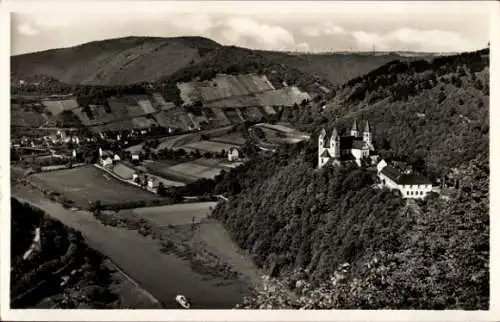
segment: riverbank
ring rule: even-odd
[[[80,231],[90,246],[111,259],[128,275],[142,287],[159,300],[164,308],[178,308],[174,299],[177,294],[184,294],[192,300],[192,308],[199,309],[221,309],[232,308],[241,301],[243,297],[249,295],[257,284],[259,279],[251,276],[258,276],[258,273],[249,274],[252,269],[251,261],[247,259],[243,260],[238,258],[243,256],[235,251],[229,251],[217,244],[231,244],[230,239],[222,242],[217,240],[219,228],[210,228],[210,224],[205,223],[205,228],[198,230],[198,236],[206,236],[202,238],[189,234],[190,228],[178,226],[175,231],[168,227],[157,227],[161,234],[168,236],[177,243],[182,243],[181,249],[191,249],[191,254],[185,258],[177,252],[166,252],[161,250],[162,246],[158,239],[141,235],[136,231],[104,225],[89,212],[64,209],[61,205],[47,199],[40,192],[25,186],[14,186],[12,188],[12,196],[26,201],[43,210],[63,223]],[[218,262],[223,263],[227,261],[220,255],[226,253],[226,258],[235,258],[227,264],[238,272],[237,276],[219,276],[211,269],[204,273],[205,267],[209,267]],[[218,255],[209,257],[205,256],[208,249],[217,250]],[[196,269],[193,268],[193,256],[196,261]],[[206,265],[208,260],[212,261],[212,265]]]

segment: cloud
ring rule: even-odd
[[[340,26],[334,25],[326,25],[328,26],[324,29],[324,33],[328,35],[334,35],[341,34],[345,34],[346,32],[344,28]]]
[[[208,14],[204,13],[198,14],[179,14],[174,16],[170,16],[164,19],[178,29],[185,33],[190,33],[188,32],[196,33],[200,33],[207,32],[213,28],[217,26],[217,24]]]
[[[342,26],[336,25],[331,22],[324,22],[323,24],[311,26],[311,25],[305,27],[301,29],[301,33],[306,36],[311,37],[319,37],[323,35],[341,35],[346,33],[346,31]]]
[[[394,31],[383,34],[379,34],[371,32],[359,31],[351,32],[351,36],[358,42],[360,49],[371,49],[373,45],[379,50],[401,50],[418,51],[420,50],[441,52],[470,50],[474,49],[474,45],[469,40],[454,32],[439,30],[421,30],[409,28],[401,28]]]
[[[459,33],[453,31],[433,29],[427,30],[405,27],[383,32],[349,29],[328,21],[319,24],[306,26],[299,30],[302,35],[324,42],[325,38],[332,35],[337,43],[341,42],[350,43],[359,50],[372,50],[373,46],[377,50],[388,51],[393,50],[424,51],[447,52],[473,50],[478,46]]]
[[[38,30],[33,27],[31,23],[27,22],[20,24],[17,28],[17,30],[20,34],[28,36],[33,36],[38,34],[39,32]]]
[[[67,27],[72,25],[79,21],[83,20],[81,16],[77,16],[70,14],[61,14],[53,13],[55,14],[48,15],[38,16],[33,19],[34,24],[40,27],[48,28],[52,28]]]
[[[221,35],[228,43],[235,44],[244,45],[245,40],[252,40],[259,49],[276,50],[295,50],[299,48],[303,49],[309,46],[305,43],[297,44],[295,39],[292,33],[281,26],[263,23],[258,22],[248,17],[233,17],[225,20],[221,25]]]
[[[309,37],[317,37],[321,36],[322,32],[322,31],[320,28],[311,26],[305,26],[301,31],[302,34]]]

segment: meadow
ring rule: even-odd
[[[75,168],[35,174],[31,177],[34,183],[40,185],[46,189],[63,195],[80,207],[87,207],[90,202],[94,202],[98,200],[104,203],[115,203],[126,202],[155,200],[159,198],[154,194],[131,185],[118,181],[111,176],[92,166]]]

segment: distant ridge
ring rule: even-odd
[[[407,53],[408,58],[396,53],[373,54],[369,52],[363,53],[322,53],[306,54],[256,50],[232,46],[224,46],[208,38],[194,36],[174,37],[170,38],[130,36],[126,37],[94,41],[66,48],[53,49],[12,56],[11,63],[12,79],[22,79],[38,75],[49,77],[67,84],[100,85],[113,85],[118,86],[157,81],[161,79],[166,79],[175,74],[182,74],[182,70],[199,65],[213,65],[209,61],[221,56],[228,60],[221,63],[228,65],[234,60],[242,64],[248,57],[259,60],[259,69],[270,70],[268,67],[278,64],[283,70],[288,69],[297,70],[307,78],[315,79],[326,86],[337,85],[364,74],[390,61],[398,59],[411,59],[436,56],[433,54],[421,53],[417,54]],[[255,70],[241,70],[241,73],[255,72]]]

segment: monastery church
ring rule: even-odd
[[[363,158],[368,158],[370,165],[377,164],[377,175],[380,181],[380,185],[400,191],[403,198],[421,199],[426,197],[428,193],[432,191],[432,182],[428,179],[407,169],[398,169],[389,165],[383,160],[379,161],[372,142],[372,135],[370,126],[367,120],[364,129],[362,133],[359,132],[357,121],[355,120],[348,136],[340,136],[335,128],[328,137],[324,127],[318,136],[318,168],[321,168],[330,162],[333,164],[339,164],[343,162],[354,162],[361,167]]]
[[[360,167],[362,158],[370,158],[372,163],[376,162],[377,158],[374,147],[372,143],[372,135],[370,126],[367,120],[362,134],[358,129],[357,121],[355,120],[351,129],[349,136],[339,136],[337,129],[334,129],[328,137],[326,130],[323,128],[318,137],[318,168],[321,168],[330,161],[334,164],[338,164],[342,162],[354,161]]]

